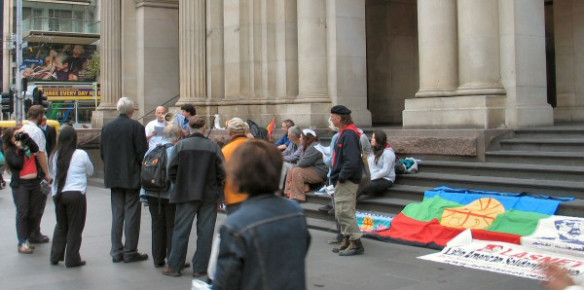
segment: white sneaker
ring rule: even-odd
[[[328,193],[327,191],[327,187],[326,185],[324,186],[320,189],[316,191],[315,190],[315,194],[320,196],[325,195],[329,194]]]
[[[332,196],[334,193],[334,186],[332,185],[330,185],[326,187],[326,193],[330,196]]]

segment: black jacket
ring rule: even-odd
[[[360,134],[357,128],[352,124],[345,127],[339,134],[333,154],[332,165],[332,169],[330,178],[334,185],[338,181],[342,183],[348,180],[354,183],[360,183],[362,177],[363,167],[363,162],[361,156]]]
[[[19,149],[15,146],[8,146],[4,153],[6,163],[11,172],[11,179],[10,186],[14,188],[14,187],[18,187],[20,179],[20,172],[24,165],[24,156],[25,152],[23,149]],[[22,144],[26,144],[30,150],[31,154],[36,154],[39,150],[38,145],[30,138],[28,134],[23,134]],[[44,177],[44,175],[37,158],[35,157],[35,161],[37,169],[37,177],[40,179]]]
[[[148,147],[144,126],[124,114],[120,114],[119,117],[113,120],[104,126],[101,131],[101,142],[100,151],[104,166],[104,183],[106,188],[140,189],[141,185],[141,164]]]
[[[187,138],[180,141],[175,145],[175,149],[170,157],[170,163],[168,167],[168,173],[169,179],[175,183],[175,190],[170,195],[170,203],[181,203],[195,201],[202,201],[215,202],[223,199],[223,188],[225,177],[225,173],[223,165],[224,157],[220,148],[215,142],[210,140],[199,133],[194,133]]]

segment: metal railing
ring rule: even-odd
[[[100,30],[99,21],[68,18],[42,17],[30,17],[23,19],[22,23],[23,31],[25,34],[32,30],[37,31],[48,31],[69,32],[76,33],[99,34]]]

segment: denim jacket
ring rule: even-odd
[[[271,194],[250,197],[241,205],[240,209],[228,217],[220,230],[221,241],[214,283],[215,289],[306,289],[305,268],[305,259],[309,246],[311,238],[307,228],[306,221],[302,208],[295,202],[281,198]]]

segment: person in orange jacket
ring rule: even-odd
[[[229,120],[227,126],[228,133],[231,139],[229,143],[221,149],[225,159],[225,163],[229,161],[234,150],[249,140],[248,136],[246,135],[249,130],[249,125],[241,119],[236,117]],[[247,199],[247,194],[240,193],[232,188],[232,183],[229,176],[227,175],[225,187],[225,203],[228,216],[237,210],[242,202]]]

